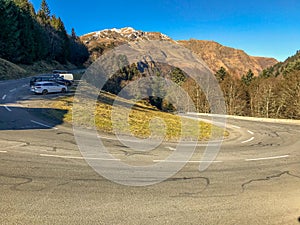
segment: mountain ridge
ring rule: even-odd
[[[257,76],[265,69],[278,63],[277,59],[267,57],[257,56],[252,56],[248,54],[243,50],[230,47],[224,46],[217,42],[213,41],[191,39],[187,41],[183,39],[177,42],[181,44],[197,54],[201,57],[214,72],[218,71],[222,67],[226,69],[231,75],[235,76],[240,77],[245,74],[250,70]]]
[[[240,77],[245,74],[251,69],[256,76],[260,74],[263,70],[272,66],[279,62],[276,59],[267,57],[257,56],[251,56],[242,50],[224,46],[214,41],[195,40],[195,39],[176,41],[164,34],[159,32],[147,32],[135,29],[131,27],[125,27],[120,29],[114,28],[91,32],[80,37],[81,41],[88,47],[90,54],[89,64],[93,62],[107,50],[120,45],[131,41],[150,40],[170,41],[185,46],[195,53],[199,55],[210,68],[214,72],[218,71],[223,66],[232,76]]]
[[[300,71],[300,50],[297,50],[295,54],[289,57],[285,60],[283,62],[279,62],[276,64],[268,68],[263,71],[263,75],[267,77],[274,76],[284,75],[284,76],[296,71]]]

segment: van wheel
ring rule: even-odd
[[[64,93],[66,93],[66,89],[64,88],[62,88],[61,92]]]
[[[45,95],[49,92],[45,89],[45,90],[42,91],[42,94]]]

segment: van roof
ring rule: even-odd
[[[68,71],[64,70],[53,70],[53,73],[70,73]]]

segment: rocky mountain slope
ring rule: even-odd
[[[239,77],[247,73],[250,68],[254,74],[257,75],[265,69],[279,62],[273,58],[261,57],[257,57],[251,56],[246,53],[242,50],[232,48],[224,46],[216,42],[211,41],[195,40],[192,39],[188,41],[178,41],[178,42],[191,50],[199,55],[207,64],[211,69],[215,72],[221,68],[219,67],[223,67],[231,74]]]
[[[187,41],[178,41],[178,43],[190,49],[201,57],[214,72],[223,67],[234,76],[238,76],[239,77],[247,73],[250,68],[256,76],[265,69],[276,64],[278,61],[272,58],[248,56],[244,51],[220,45],[219,43],[211,41],[189,40]],[[120,45],[131,41],[148,40],[156,40],[176,42],[168,36],[158,32],[150,32],[138,31],[132,28],[128,27],[127,28],[117,29],[108,29],[87,34],[80,37],[81,41],[88,47],[90,54],[90,58],[89,63],[91,63],[107,50]]]
[[[118,29],[115,28],[111,29],[106,29],[101,31],[93,32],[84,35],[80,37],[81,41],[88,47],[90,53],[90,57],[89,64],[95,60],[107,50],[112,48],[126,43],[131,41],[146,40],[153,40],[170,41],[175,42],[169,37],[159,32],[150,32],[138,31],[130,27]]]

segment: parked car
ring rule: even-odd
[[[45,75],[32,77],[30,81],[30,86],[33,86],[36,82],[49,81],[53,81],[58,83],[61,84],[68,86],[70,86],[74,83],[72,81],[68,80],[67,80],[63,78],[58,75],[51,74],[49,75]]]
[[[72,81],[64,79],[65,78],[54,76],[54,81],[60,84],[67,85],[65,86],[70,86],[74,83]]]
[[[33,85],[31,87],[31,91],[36,94],[41,94],[45,95],[49,93],[59,93],[59,92],[63,93],[67,92],[68,89],[67,88],[65,85],[62,85],[55,82],[44,81],[42,82],[37,82]]]
[[[70,80],[68,81],[72,82],[74,81],[74,77],[73,74],[67,71],[61,70],[53,70],[53,74],[56,76],[58,76],[66,80]]]
[[[30,83],[30,87],[32,86],[37,82],[50,81],[54,81],[54,79],[55,79],[53,75],[45,75],[41,76],[35,76],[31,78]]]

